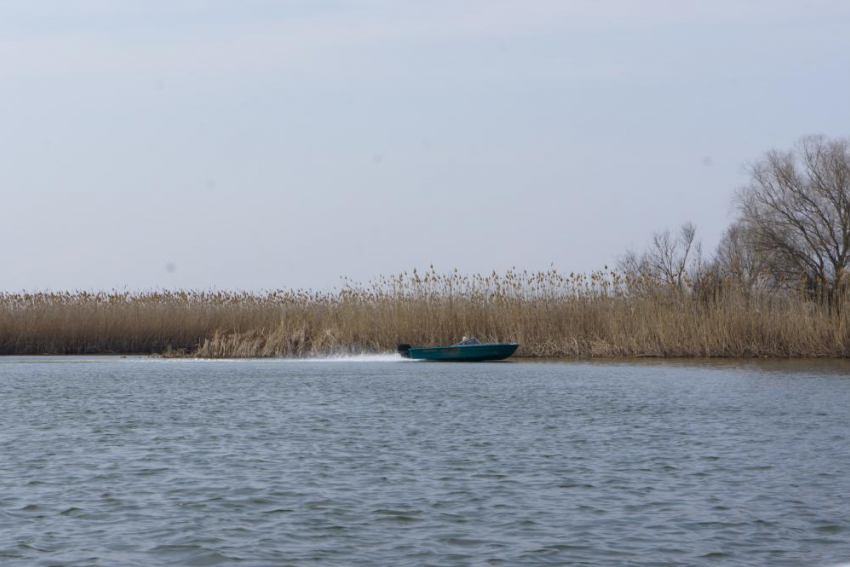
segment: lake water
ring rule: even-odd
[[[505,363],[450,365],[403,361],[391,356],[338,361],[198,361],[131,358],[0,358],[0,565],[266,565],[708,565],[817,566],[850,561],[850,364],[841,362],[701,363]]]

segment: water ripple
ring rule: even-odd
[[[398,363],[395,357],[301,363],[275,361],[207,362],[107,358],[0,360],[0,565],[565,565],[831,565],[850,559],[850,454],[845,443],[850,436],[850,380],[845,366],[782,369],[776,365],[588,364],[485,364],[460,366]]]

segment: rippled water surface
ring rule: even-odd
[[[104,358],[0,358],[0,565],[626,565],[832,565],[850,559],[850,366],[844,363],[707,364],[703,363],[503,363],[452,365],[406,362],[389,357],[362,361],[198,361]]]

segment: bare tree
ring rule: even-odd
[[[767,278],[768,264],[764,256],[755,248],[755,235],[753,229],[745,223],[739,221],[732,224],[725,232],[718,246],[715,259],[716,266],[720,272],[718,276],[730,277],[747,295],[756,288],[764,286]]]
[[[688,221],[680,227],[678,233],[672,233],[668,230],[654,233],[649,249],[640,255],[632,251],[628,251],[619,263],[619,269],[628,274],[639,276],[644,280],[654,280],[668,284],[679,290],[684,290],[688,277],[689,269],[701,269],[701,245],[696,239],[696,227]]]
[[[850,260],[850,139],[830,140],[822,136],[804,137],[790,152],[771,151],[750,168],[751,181],[739,191],[736,198],[742,221],[752,233],[752,243],[778,281],[792,284],[804,279],[811,290],[837,291]]]
[[[645,254],[639,254],[630,248],[618,261],[618,267],[619,271],[625,274],[629,274],[635,276],[647,276],[650,274],[650,270],[645,260]]]
[[[651,246],[647,254],[648,263],[655,273],[659,274],[664,281],[680,290],[683,289],[687,272],[689,258],[695,246],[696,227],[688,221],[680,227],[678,234],[672,235],[669,230],[654,234]]]

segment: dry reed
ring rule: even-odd
[[[346,281],[341,290],[330,292],[296,290],[256,293],[208,292],[149,292],[0,294],[0,354],[72,354],[123,353],[210,357],[284,357],[390,351],[399,341],[419,345],[449,344],[469,334],[486,341],[515,341],[522,344],[517,356],[536,357],[850,357],[850,302],[847,297],[838,298],[829,306],[792,293],[748,294],[725,285],[708,300],[654,283],[640,282],[610,271],[565,276],[556,271],[483,275],[439,274],[432,270],[381,278],[364,285]]]

